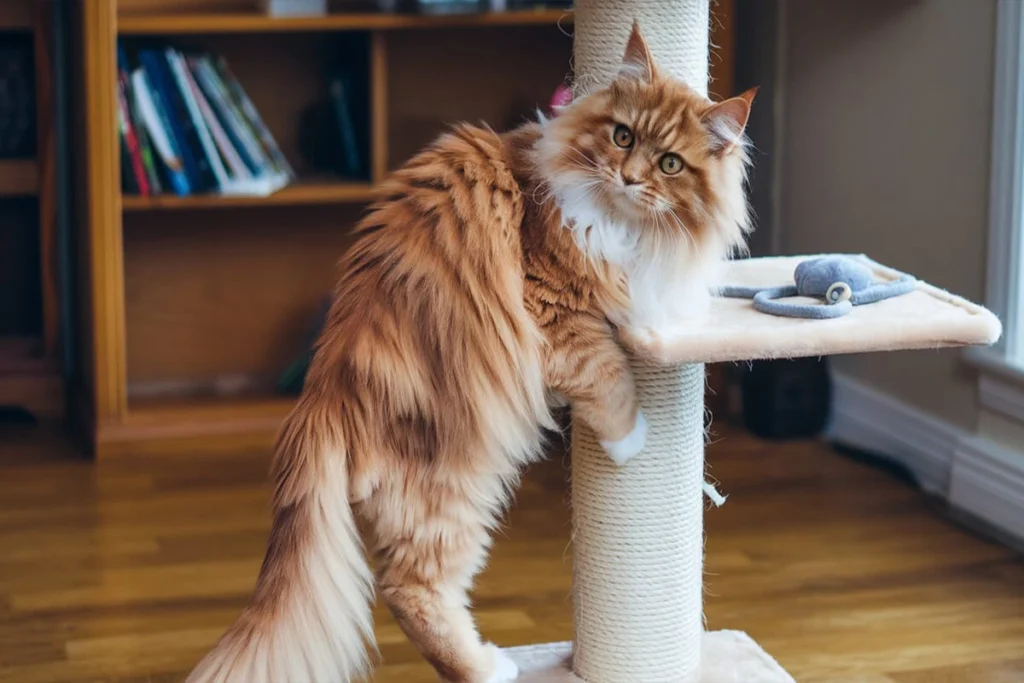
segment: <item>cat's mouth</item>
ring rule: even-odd
[[[644,185],[637,183],[628,185],[617,179],[607,187],[607,195],[615,210],[624,215],[638,218],[649,212],[651,208],[646,198]]]

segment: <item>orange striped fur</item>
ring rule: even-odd
[[[749,224],[743,190],[746,161],[741,138],[752,94],[714,105],[681,84],[659,74],[635,28],[621,75],[610,87],[580,99],[551,120],[530,124],[502,136],[488,129],[459,125],[408,162],[383,184],[383,193],[358,228],[302,394],[279,436],[272,474],[275,483],[273,527],[264,564],[249,607],[189,677],[189,683],[349,683],[368,673],[372,628],[368,604],[375,588],[410,639],[449,683],[497,683],[515,678],[515,665],[479,637],[468,609],[468,590],[485,561],[491,535],[525,465],[540,455],[544,431],[555,427],[548,408],[560,396],[605,439],[612,457],[629,456],[642,446],[641,422],[625,353],[615,337],[617,327],[659,324],[635,304],[651,285],[637,269],[648,260],[673,283],[686,281],[688,290],[662,289],[664,297],[708,288],[697,280],[742,243]],[[677,154],[685,168],[669,176],[662,166],[665,153]],[[616,145],[616,126],[629,127],[632,145]],[[608,225],[580,225],[587,216],[600,216]],[[593,235],[602,228],[624,234]]]

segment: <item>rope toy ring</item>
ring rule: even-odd
[[[835,282],[827,289],[825,297],[827,304],[831,305],[850,300],[852,296],[852,289],[849,284],[842,282]]]

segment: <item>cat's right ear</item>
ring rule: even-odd
[[[646,42],[640,32],[638,22],[634,20],[629,38],[626,47],[622,64],[619,70],[618,77],[625,80],[631,80],[643,83],[651,83],[654,79],[654,61]]]

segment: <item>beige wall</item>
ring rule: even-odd
[[[980,302],[983,298],[995,13],[995,0],[787,0],[781,37],[785,51],[781,85],[785,104],[781,149],[781,245],[784,252],[858,251]],[[968,429],[976,426],[975,377],[956,351],[925,351],[835,358],[835,369]]]

